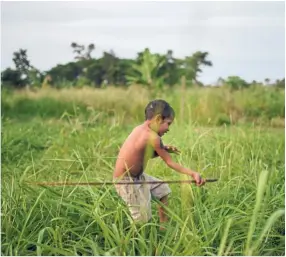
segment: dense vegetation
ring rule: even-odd
[[[271,84],[268,80],[248,83],[237,76],[220,79],[217,87],[208,87],[199,81],[199,75],[204,65],[212,65],[205,52],[198,52],[182,60],[174,58],[170,50],[165,56],[150,53],[148,49],[138,54],[137,60],[127,60],[116,58],[114,53],[104,53],[103,58],[95,59],[90,56],[95,48],[92,44],[85,48],[73,42],[72,47],[77,55],[75,61],[64,65],[59,65],[46,72],[41,72],[30,64],[26,51],[22,49],[14,54],[15,69],[6,69],[1,75],[2,86],[1,103],[2,133],[1,150],[1,255],[192,255],[196,256],[215,255],[285,255],[285,102],[284,79]],[[46,181],[70,181],[75,182],[110,181],[118,149],[132,128],[144,120],[144,106],[154,97],[166,99],[175,108],[176,118],[170,131],[163,139],[165,143],[175,145],[182,151],[181,155],[174,157],[179,163],[198,171],[206,178],[218,178],[218,182],[206,184],[202,189],[191,185],[170,185],[172,192],[168,209],[170,220],[165,231],[160,231],[154,204],[152,210],[154,215],[150,223],[134,225],[126,207],[111,186],[94,187],[90,186],[60,187],[37,186],[30,183]],[[158,158],[148,164],[147,173],[166,180],[187,179],[170,169]]]
[[[63,89],[54,89],[50,88],[34,90],[10,91],[2,91],[2,99],[1,103],[2,111],[2,119],[9,118],[14,118],[21,119],[32,118],[38,115],[45,118],[51,117],[60,118],[65,114],[70,116],[79,115],[83,116],[87,118],[97,117],[99,122],[104,116],[113,119],[118,116],[125,122],[135,121],[140,122],[144,119],[143,110],[146,104],[154,95],[150,95],[149,91],[139,86],[130,86],[127,90],[122,88],[110,87],[103,89],[93,89],[89,87],[85,87],[80,89],[69,88]],[[285,107],[285,90],[277,90],[271,87],[252,87],[244,90],[230,91],[224,88],[197,88],[183,90],[176,87],[171,90],[165,90],[155,96],[161,97],[171,102],[177,111],[178,122],[188,121],[193,124],[206,126],[221,125],[250,124],[265,125],[275,127],[284,127]]]
[[[205,66],[211,67],[213,65],[212,61],[208,59],[210,53],[206,52],[198,51],[182,59],[175,57],[173,51],[169,50],[166,54],[151,53],[149,49],[147,48],[137,54],[137,58],[131,59],[118,58],[113,51],[103,53],[102,57],[97,59],[91,56],[92,52],[96,50],[95,44],[91,44],[86,47],[73,42],[71,46],[75,55],[75,60],[66,64],[60,64],[47,71],[41,71],[32,65],[28,57],[27,50],[21,49],[13,54],[13,61],[16,69],[8,68],[1,73],[1,81],[3,86],[21,88],[26,86],[35,87],[49,86],[58,88],[67,87],[79,87],[88,86],[100,88],[110,85],[124,87],[134,84],[139,84],[152,90],[161,89],[164,85],[171,88],[182,83],[182,78],[186,87],[199,86],[208,86],[199,81],[199,76]],[[278,79],[272,83],[268,78],[261,82],[255,81],[247,82],[241,77],[231,74],[226,78],[218,78],[217,85],[220,86],[224,85],[234,90],[256,86],[271,85],[275,87],[284,89],[285,85],[285,79]]]
[[[123,203],[117,196],[113,187],[78,186],[74,187],[38,187],[28,183],[44,181],[71,181],[76,182],[107,181],[111,179],[115,158],[119,147],[132,128],[143,120],[143,106],[151,99],[147,91],[140,87],[131,87],[127,90],[119,88],[95,89],[41,89],[37,91],[9,91],[2,95],[2,185],[1,189],[2,199],[2,255],[285,255],[285,229],[284,208],[285,190],[284,129],[262,127],[260,120],[266,119],[268,126],[284,126],[282,92],[267,88],[260,91],[249,89],[232,92],[211,88],[188,89],[183,95],[185,103],[181,109],[182,93],[176,89],[172,94],[160,93],[158,97],[167,99],[175,108],[177,118],[169,134],[164,137],[164,142],[178,146],[183,153],[175,159],[179,162],[201,172],[203,176],[219,178],[219,182],[207,185],[201,189],[188,185],[171,185],[173,193],[170,199],[169,211],[171,220],[165,232],[158,231],[158,219],[153,208],[154,217],[150,223],[140,226],[134,226]],[[186,179],[167,167],[158,159],[150,162],[147,173],[164,179]],[[217,125],[231,124],[236,121],[237,126],[211,127]],[[243,119],[249,119],[248,126],[243,125]],[[268,120],[268,115],[280,117]],[[243,111],[235,116],[235,109]],[[232,116],[224,115],[231,110]],[[224,101],[229,97],[232,101]]]

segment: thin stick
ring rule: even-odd
[[[119,184],[123,185],[134,184],[163,184],[167,183],[169,184],[188,183],[195,183],[195,180],[172,180],[168,181],[148,181],[120,182],[33,182],[27,184],[29,184],[43,186],[81,186],[88,185],[95,186],[114,185]],[[215,182],[219,179],[205,179],[206,182]]]

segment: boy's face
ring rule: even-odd
[[[158,123],[158,127],[157,125],[158,131],[158,135],[161,137],[170,130],[169,129],[169,128],[173,121],[173,118],[167,118],[163,119],[161,118]]]

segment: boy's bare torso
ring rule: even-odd
[[[133,129],[133,130],[123,144],[119,152],[115,167],[113,176],[116,178],[121,176],[127,172],[129,172],[131,176],[139,176],[144,170],[147,164],[148,160],[154,156],[154,151],[150,144],[152,138],[159,136],[145,124],[142,124]]]

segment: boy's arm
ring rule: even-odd
[[[151,139],[153,147],[156,152],[164,161],[169,167],[177,171],[178,172],[191,176],[195,179],[196,182],[199,186],[204,184],[205,182],[201,177],[199,173],[196,172],[184,167],[177,163],[172,160],[171,156],[161,145],[161,141],[160,137],[155,137],[152,141]]]
[[[176,147],[172,146],[164,145],[161,138],[159,138],[160,140],[160,146],[163,150],[164,149],[169,153],[174,153],[179,154],[180,152]],[[157,152],[155,150],[154,153],[153,158],[155,158],[159,156]]]
[[[164,145],[161,138],[159,138],[160,140],[160,148],[167,150],[166,149]],[[154,153],[153,158],[155,158],[159,156],[156,150],[154,148]]]

